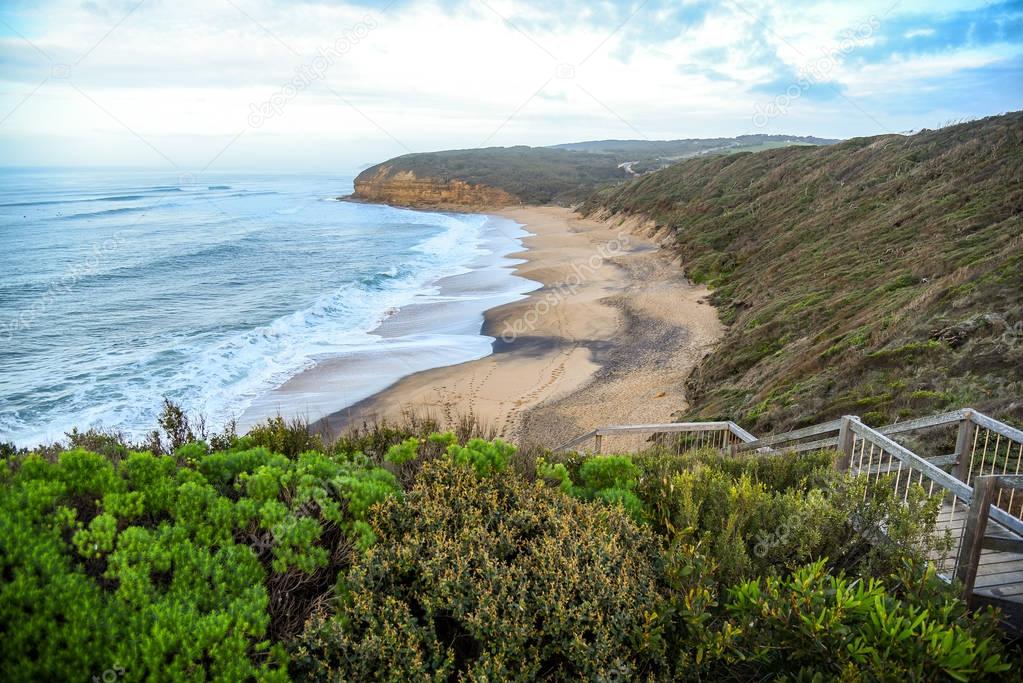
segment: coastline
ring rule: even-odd
[[[642,230],[579,217],[569,209],[557,207],[517,207],[487,212],[520,223],[531,235],[523,238],[524,251],[507,255],[518,261],[513,270],[517,276],[540,283],[541,287],[518,300],[487,309],[481,334],[495,338],[492,354],[464,362],[412,373],[369,397],[320,419],[314,426],[334,435],[353,425],[398,417],[405,409],[426,410],[446,423],[471,412],[502,437],[524,444],[561,442],[601,424],[624,422],[664,422],[686,407],[683,381],[724,331],[714,308],[706,302],[707,288],[687,282],[680,267]],[[307,372],[309,381],[317,381],[317,367]]]
[[[480,332],[486,310],[521,299],[541,285],[514,274],[514,266],[522,262],[510,255],[523,251],[522,239],[528,235],[520,224],[499,216],[478,213],[464,215],[469,222],[482,224],[474,238],[443,236],[432,238],[446,240],[443,249],[467,254],[468,258],[414,291],[405,290],[407,295],[386,310],[373,328],[315,359],[314,364],[292,375],[281,384],[253,400],[238,419],[241,428],[246,429],[277,415],[288,417],[301,416],[312,422],[380,392],[404,377],[422,371],[475,360],[491,353],[493,340]]]

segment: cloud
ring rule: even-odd
[[[763,132],[847,136],[916,128],[937,116],[976,116],[981,102],[991,112],[1020,108],[1021,2],[983,5],[965,0],[943,4],[940,10],[921,0],[866,0],[862,3],[732,1],[414,0],[369,2],[254,0],[102,1],[5,2],[0,9],[0,147],[7,163],[76,163],[165,164],[164,155],[182,167],[247,167],[259,163],[337,169],[408,151],[492,144],[552,144],[569,138],[706,137],[758,132],[753,113],[798,86],[799,98]],[[992,89],[958,101],[937,97],[944,82],[957,94],[968,92],[971,79]]]

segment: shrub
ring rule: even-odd
[[[456,464],[472,466],[479,476],[483,476],[507,470],[510,457],[515,453],[515,447],[498,439],[491,441],[475,438],[468,441],[464,447],[455,443],[455,436],[452,432],[433,440],[447,445],[447,454]]]
[[[768,489],[780,492],[790,490],[807,491],[829,477],[836,454],[830,451],[773,454],[767,457],[751,453],[732,456],[715,449],[704,449],[685,452],[679,455],[659,453],[655,451],[635,455],[631,457],[645,474],[643,481],[651,481],[683,471],[689,471],[701,465],[723,472],[734,480],[744,474],[749,475],[753,481],[763,483]]]
[[[426,464],[418,481],[402,502],[393,500],[378,509],[373,522],[380,541],[359,560],[339,587],[337,614],[316,618],[293,646],[293,673],[303,678],[440,680],[458,676],[478,680],[587,679],[639,671],[663,655],[655,546],[650,536],[615,509],[587,504],[522,480],[509,471],[483,476],[464,464],[441,459]]]
[[[729,583],[763,572],[773,573],[798,566],[821,555],[835,539],[843,538],[847,519],[840,510],[831,505],[823,492],[817,489],[773,491],[746,472],[735,477],[705,464],[696,464],[693,468],[659,479],[646,480],[640,491],[655,528],[669,539],[676,538],[699,543],[717,564],[718,582]]]
[[[579,485],[574,484],[568,470],[563,463],[548,464],[543,460],[538,461],[537,474],[540,478],[550,480],[558,485],[561,490],[582,500],[600,500],[608,504],[622,507],[637,522],[645,521],[645,511],[642,503],[634,492],[642,471],[632,462],[630,456],[595,456],[585,460],[578,468]]]
[[[819,676],[858,680],[868,679],[925,681],[949,678],[962,681],[984,678],[997,679],[1011,668],[1001,652],[989,618],[981,624],[960,623],[954,600],[947,600],[948,608],[930,609],[907,603],[889,594],[879,580],[850,580],[841,575],[827,575],[823,560],[802,568],[786,578],[772,577],[745,582],[731,591],[727,611],[737,620],[741,635],[736,642],[737,653],[749,668],[748,675],[760,678],[774,674],[787,674],[801,680],[819,680]]]
[[[792,570],[814,560],[828,556],[830,567],[877,577],[887,576],[906,559],[921,559],[936,550],[946,550],[948,539],[935,532],[940,497],[929,498],[919,486],[913,486],[904,496],[895,494],[893,483],[886,478],[870,483],[864,478],[848,478],[832,469],[833,452],[779,454],[766,457],[751,455],[734,457],[711,451],[695,451],[678,456],[649,453],[635,457],[645,470],[635,490],[655,530],[669,541],[697,542],[716,564],[719,581],[726,584],[761,574],[771,575]]]
[[[390,472],[368,466],[359,458],[330,458],[310,451],[291,459],[259,447],[203,455],[206,445],[181,444],[175,457],[133,451],[112,459],[80,449],[61,452],[53,462],[32,454],[24,457],[17,469],[6,469],[0,503],[0,630],[5,637],[0,669],[4,680],[81,679],[119,667],[126,680],[284,679],[271,640],[297,633],[313,608],[331,592],[339,572],[350,563],[354,546],[368,547],[374,538],[366,520],[372,505],[399,492]]]
[[[661,678],[669,680],[715,680],[725,678],[731,665],[737,660],[734,644],[740,632],[720,609],[718,601],[719,591],[716,580],[717,568],[712,558],[704,554],[698,545],[675,541],[662,552],[660,572],[667,598],[663,607],[668,664]]]
[[[663,452],[539,463],[540,482],[523,478],[510,466],[515,449],[507,443],[433,433],[394,441],[382,457],[391,470],[375,467],[367,456],[302,451],[283,455],[247,436],[209,454],[205,442],[186,442],[169,455],[115,449],[105,456],[82,448],[38,454],[9,453],[0,476],[0,678],[15,681],[121,676],[127,681],[332,679],[550,680],[748,680],[778,675],[801,680],[869,680],[995,677],[1009,670],[990,612],[971,613],[923,560],[943,543],[934,526],[940,495],[930,499],[918,486],[896,496],[885,477],[873,485],[833,473],[830,453],[734,458],[706,451],[668,457]],[[404,495],[392,470],[413,483]]]
[[[262,446],[276,453],[282,454],[288,457],[295,457],[302,452],[314,450],[319,451],[324,450],[324,445],[320,436],[312,432],[307,422],[298,418],[288,421],[279,415],[268,419],[253,427],[246,436],[252,446]]]
[[[383,421],[352,426],[339,436],[329,449],[334,453],[363,453],[374,463],[386,462],[389,449],[413,439],[420,440],[419,456],[433,457],[443,453],[443,448],[428,441],[430,435],[440,432],[444,427],[441,421],[427,413],[405,410],[398,421]],[[456,443],[464,444],[471,439],[493,440],[496,436],[496,430],[491,426],[485,424],[472,412],[451,416],[449,422]]]

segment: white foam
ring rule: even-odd
[[[310,305],[280,317],[267,324],[216,341],[167,339],[165,346],[133,361],[123,381],[116,382],[114,395],[94,396],[97,386],[74,388],[59,412],[48,412],[46,425],[19,423],[17,416],[5,416],[0,432],[23,446],[58,440],[71,425],[118,429],[137,440],[154,428],[161,396],[167,396],[193,412],[202,413],[214,429],[243,415],[252,405],[292,377],[325,359],[360,353],[401,353],[407,360],[405,373],[466,361],[489,354],[493,339],[477,334],[432,334],[428,328],[395,339],[373,334],[380,324],[410,305],[432,301],[478,299],[486,304],[466,307],[467,314],[482,320],[482,308],[516,298],[535,287],[507,273],[507,283],[483,292],[442,293],[437,281],[481,267],[512,263],[510,259],[488,258],[495,243],[503,250],[521,247],[516,238],[484,239],[495,224],[482,215],[433,214],[380,207],[381,220],[444,226],[444,231],[412,247],[418,255],[400,269],[391,267],[373,277],[327,292]],[[382,376],[369,379],[347,397],[351,403],[383,388],[399,377]],[[160,361],[161,354],[182,353],[186,360],[174,368]],[[109,367],[122,365],[111,356]]]

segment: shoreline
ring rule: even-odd
[[[519,300],[485,310],[481,334],[495,338],[491,353],[478,359],[411,373],[375,394],[315,421],[314,426],[332,436],[360,423],[398,418],[404,410],[428,411],[446,424],[470,412],[504,439],[514,439],[522,445],[560,443],[602,424],[621,422],[666,422],[686,406],[683,381],[724,332],[715,308],[704,301],[710,290],[687,281],[680,267],[650,238],[635,231],[580,216],[562,207],[515,207],[486,212],[519,223],[530,235],[522,238],[524,250],[506,256],[517,261],[514,274],[542,285]]]
[[[521,299],[542,285],[517,276],[513,269],[520,261],[509,255],[523,251],[522,239],[528,235],[521,225],[501,217],[488,214],[472,214],[469,221],[481,224],[477,235],[468,242],[461,238],[447,248],[458,251],[465,250],[469,257],[447,274],[440,275],[382,314],[374,328],[355,338],[339,352],[327,354],[315,359],[315,363],[291,376],[278,386],[254,399],[239,418],[241,428],[248,428],[278,414],[287,417],[304,416],[310,423],[333,414],[342,406],[350,406],[387,388],[402,378],[421,371],[458,364],[480,358],[492,352],[492,339],[481,334],[485,311]]]

